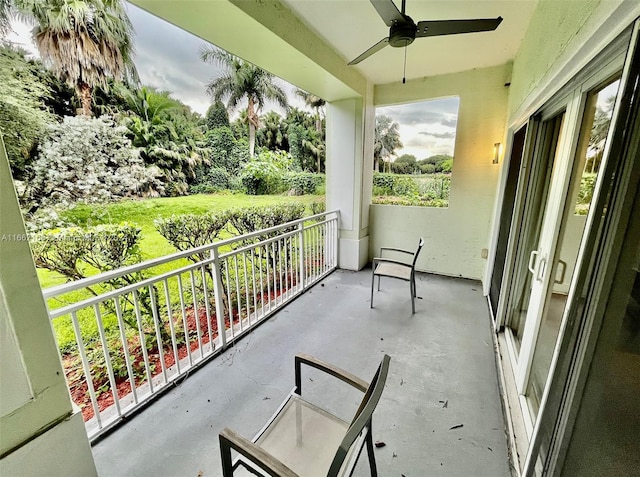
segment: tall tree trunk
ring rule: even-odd
[[[249,96],[248,101],[247,114],[247,118],[249,125],[249,147],[250,157],[254,157],[255,147],[255,141],[256,131],[259,126],[259,118],[255,110],[255,102],[253,98]]]
[[[256,129],[253,123],[249,121],[249,147],[250,157],[254,158],[255,146],[255,141]]]
[[[90,86],[84,82],[80,82],[78,86],[81,103],[81,115],[88,117],[92,116],[92,90]]]

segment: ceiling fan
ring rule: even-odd
[[[354,65],[359,63],[388,45],[395,47],[405,47],[411,44],[416,38],[478,32],[495,30],[502,21],[502,17],[491,19],[473,19],[451,20],[421,21],[416,24],[412,18],[405,14],[406,0],[402,0],[401,12],[391,0],[369,0],[385,23],[390,29],[389,36],[381,40],[349,63],[347,65]]]

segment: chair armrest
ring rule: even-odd
[[[390,263],[398,265],[407,267],[408,268],[412,268],[414,267],[410,264],[397,260],[378,257],[374,257],[373,259],[373,263],[374,273],[375,271],[375,265],[378,263]]]
[[[219,435],[220,448],[221,452],[223,472],[223,477],[232,477],[233,473],[233,466],[231,456],[231,449],[233,449],[267,473],[272,476],[277,477],[299,477],[297,474],[269,453],[252,442],[226,427]]]
[[[411,251],[397,248],[389,247],[381,247],[380,255],[383,255],[383,251],[391,251],[395,252],[402,253],[413,256],[415,253],[415,251]]]
[[[361,391],[364,392],[368,389],[369,383],[344,370],[306,354],[297,354],[295,357],[295,379],[296,393],[301,396],[301,365],[304,364],[322,371],[347,383]]]

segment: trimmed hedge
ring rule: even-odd
[[[290,172],[284,175],[283,180],[284,183],[289,192],[295,195],[315,194],[317,189],[324,183],[324,176],[316,173],[306,172]]]

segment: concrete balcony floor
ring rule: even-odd
[[[381,291],[375,293],[373,310],[369,306],[371,270],[359,272],[336,271],[237,343],[95,445],[93,451],[99,476],[221,476],[217,433],[226,426],[251,439],[276,409],[294,385],[294,355],[300,351],[330,362],[369,381],[384,352],[392,357],[385,391],[373,417],[373,438],[387,444],[375,450],[380,477],[472,476],[481,477],[511,476],[501,408],[487,305],[479,282],[418,273],[416,315],[411,315],[408,283],[384,278]],[[303,396],[347,417],[354,413],[362,394],[305,368],[303,372]],[[357,476],[370,475],[364,449],[356,471]]]

